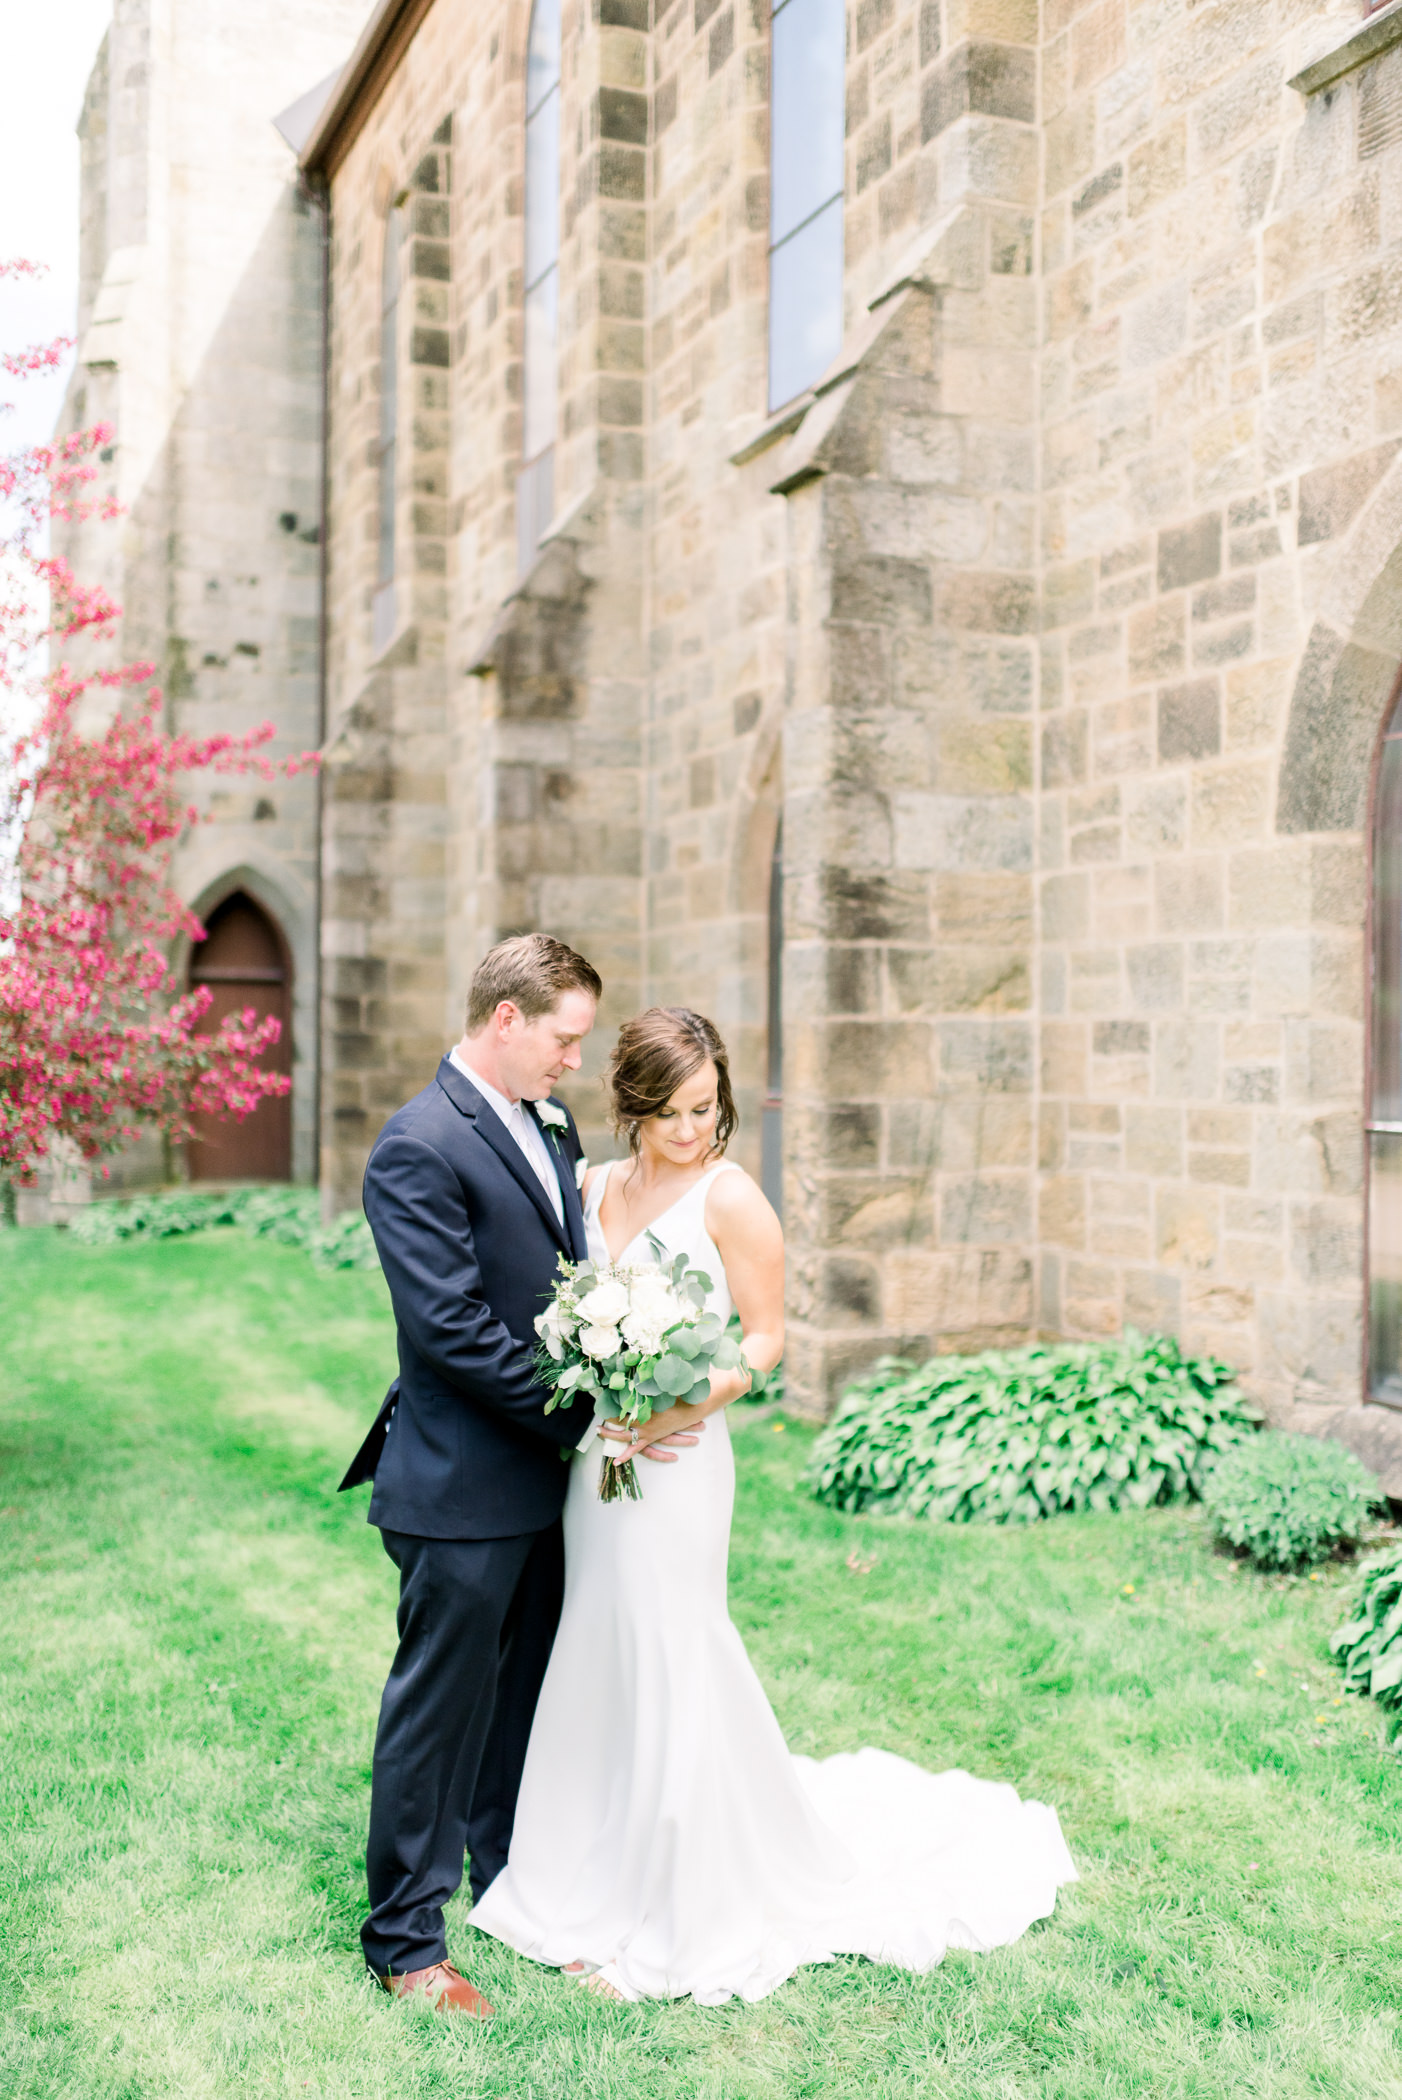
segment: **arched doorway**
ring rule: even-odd
[[[195,945],[190,962],[190,988],[207,986],[213,998],[200,1032],[215,1032],[226,1016],[252,1006],[260,1018],[271,1014],[281,1022],[281,1038],[263,1057],[265,1068],[282,1073],[291,1073],[291,971],[286,944],[274,922],[246,893],[239,891],[226,898],[208,917],[206,941]],[[291,1174],[291,1111],[290,1096],[264,1100],[252,1114],[240,1122],[199,1115],[186,1151],[190,1176],[195,1181],[288,1180]]]

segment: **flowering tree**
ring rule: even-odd
[[[205,931],[169,884],[174,844],[198,815],[181,792],[181,775],[205,769],[290,774],[317,762],[313,753],[274,766],[263,750],[275,732],[269,723],[243,737],[188,738],[164,732],[151,664],[104,665],[91,645],[111,640],[121,608],[103,591],[78,584],[66,562],[46,551],[48,522],[117,515],[116,503],[93,495],[98,456],[113,434],[100,425],[0,459],[0,710],[0,1178],[27,1185],[57,1138],[88,1161],[97,1160],[146,1127],[176,1139],[188,1136],[196,1113],[241,1118],[291,1083],[257,1063],[279,1036],[280,1024],[246,1009],[212,1034],[199,1030],[212,996],[206,987],[180,996],[170,964],[171,943],[181,934],[200,941]],[[70,345],[63,339],[0,358],[12,378],[55,368]],[[105,726],[87,734],[78,724],[85,695],[113,695]],[[62,653],[79,642],[96,667],[80,676]],[[0,277],[34,274],[34,264],[0,262]]]

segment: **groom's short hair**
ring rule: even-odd
[[[515,936],[495,945],[476,968],[469,990],[466,1021],[467,1034],[472,1035],[485,1025],[502,1001],[512,1001],[527,1020],[552,1011],[566,991],[581,990],[598,1002],[603,992],[602,981],[592,965],[572,948],[548,935],[535,933]]]

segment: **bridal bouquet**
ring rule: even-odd
[[[655,1410],[702,1393],[713,1370],[749,1370],[756,1389],[763,1375],[753,1372],[719,1315],[704,1309],[712,1280],[680,1254],[668,1262],[662,1243],[647,1235],[657,1262],[641,1266],[559,1260],[561,1275],[551,1303],[536,1319],[538,1376],[553,1390],[546,1413],[585,1390],[594,1396],[597,1421],[617,1417],[631,1429],[646,1424]],[[601,1473],[599,1495],[604,1501],[641,1496],[633,1462],[608,1457]]]

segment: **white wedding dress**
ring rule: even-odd
[[[1011,1942],[1054,1908],[1057,1886],[1077,1879],[1054,1809],[956,1769],[936,1775],[872,1747],[818,1761],[791,1754],[727,1609],[727,1563],[735,1468],[724,1411],[673,1465],[638,1462],[642,1500],[599,1501],[600,1443],[573,1459],[565,1511],[566,1585],[562,1617],[534,1719],[508,1863],[471,1913],[473,1924],[542,1964],[597,1967],[625,1998],[762,1999],[804,1965],[851,1953],[918,1972],[935,1966],[949,1945],[981,1951]],[[707,1189],[729,1162],[703,1176],[648,1229],[714,1280],[709,1304],[728,1317],[732,1300],[704,1220]],[[597,1216],[609,1168],[595,1176],[586,1208],[592,1254],[608,1259]],[[618,1258],[648,1260],[642,1233]]]

